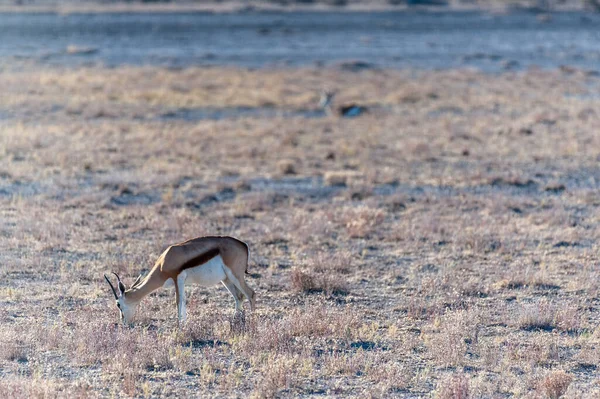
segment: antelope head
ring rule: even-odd
[[[110,287],[115,298],[117,308],[119,309],[121,321],[125,324],[130,323],[135,315],[139,302],[128,300],[127,293],[138,284],[142,276],[141,273],[129,290],[127,290],[125,286],[122,282],[120,278],[117,274],[113,272],[117,279],[118,285],[117,283],[118,290],[115,289],[109,278],[105,274],[104,276]]]

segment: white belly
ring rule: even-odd
[[[204,286],[212,286],[217,284],[226,279],[225,266],[220,256],[218,256],[201,265],[191,268],[185,270],[182,274],[185,274],[185,285],[196,284]]]
[[[174,284],[173,279],[169,278],[168,281],[167,279],[163,285],[163,288],[169,288],[174,286]]]

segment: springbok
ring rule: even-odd
[[[186,311],[185,284],[193,283],[205,286],[213,286],[220,282],[228,289],[235,301],[235,312],[242,310],[242,303],[245,296],[249,300],[251,311],[255,308],[255,293],[246,283],[244,278],[247,273],[249,250],[247,244],[235,238],[226,236],[207,236],[196,238],[170,246],[162,253],[149,273],[143,277],[139,276],[131,287],[127,289],[117,274],[113,272],[117,278],[118,284],[118,294],[108,277],[104,275],[113,292],[123,323],[130,323],[135,314],[139,304],[144,297],[161,287],[175,286],[179,324],[186,322]]]

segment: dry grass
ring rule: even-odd
[[[470,393],[468,379],[463,375],[459,374],[451,377],[441,383],[436,392],[436,397],[440,399],[468,399],[472,397]]]
[[[563,371],[554,371],[544,379],[541,383],[541,387],[545,395],[550,399],[558,399],[562,397],[566,392],[570,384],[572,383],[573,377],[567,373]]]
[[[538,71],[488,76],[471,71],[424,72],[383,70],[354,73],[331,68],[278,70],[121,68],[61,70],[30,66],[0,74],[0,112],[10,117],[0,121],[0,347],[0,397],[185,397],[191,395],[229,397],[534,397],[589,397],[600,394],[596,374],[600,359],[597,302],[600,287],[596,243],[600,237],[599,168],[600,148],[597,77],[584,72]],[[122,328],[102,274],[114,270],[131,283],[142,268],[149,268],[167,244],[203,234],[232,234],[249,242],[251,250],[250,285],[257,291],[258,311],[232,321],[233,301],[223,287],[190,288],[188,326],[178,331],[173,291],[160,291],[143,301],[135,328]],[[336,101],[369,105],[370,112],[357,118],[305,117],[295,111],[315,108],[322,86],[337,88]],[[214,120],[174,118],[181,109],[229,108],[241,106],[287,111]]]

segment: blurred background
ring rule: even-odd
[[[422,0],[390,1],[196,1],[140,2],[118,1],[4,1],[0,2],[0,8],[18,13],[0,14],[0,60],[7,68],[16,61],[26,60],[52,65],[102,65],[109,66],[147,64],[174,67],[197,65],[226,65],[247,67],[331,65],[341,61],[362,61],[360,68],[377,67],[443,69],[459,67],[472,67],[489,72],[526,68],[530,66],[553,67],[564,65],[594,68],[600,57],[600,19],[594,0],[534,1],[460,1]]]

